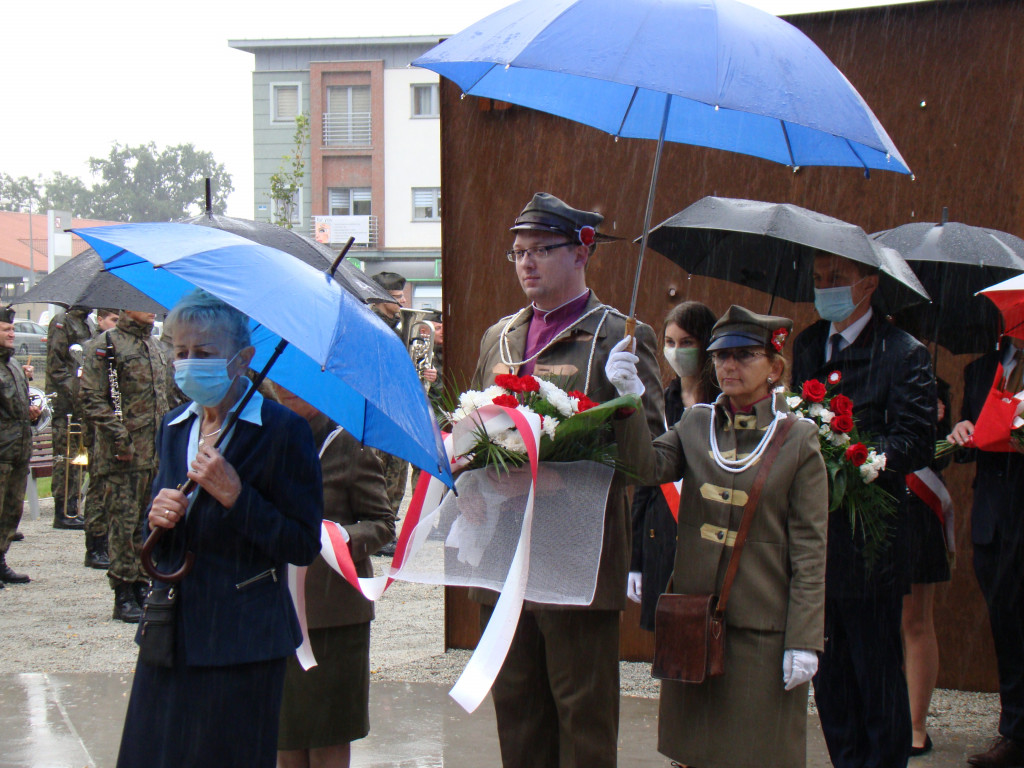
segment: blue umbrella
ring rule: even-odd
[[[808,37],[784,20],[734,0],[523,0],[486,17],[412,62],[453,80],[465,93],[518,104],[593,126],[616,136],[658,139],[641,247],[643,257],[663,142],[667,140],[748,154],[793,166],[841,166],[911,172],[873,112],[845,77]],[[630,315],[635,307],[637,289],[635,284]]]
[[[452,478],[439,431],[408,353],[395,333],[355,297],[326,274],[282,252],[221,230],[178,223],[140,223],[72,230],[90,244],[103,259],[108,270],[163,305],[171,308],[183,294],[199,286],[251,317],[252,337],[256,352],[252,366],[257,369],[268,363],[282,339],[288,341],[270,377],[332,418],[364,443],[405,459],[452,485]]]

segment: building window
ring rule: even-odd
[[[439,87],[437,83],[430,84],[415,84],[411,85],[412,93],[412,118],[434,118],[439,117]]]
[[[356,145],[369,145],[371,141],[371,91],[369,86],[329,86],[327,90],[327,110],[323,116],[323,146]]]
[[[440,188],[412,188],[413,204],[413,221],[440,221]]]
[[[272,84],[271,89],[271,122],[293,122],[300,112],[300,88],[298,84]]]
[[[442,293],[440,285],[429,285],[413,284],[412,308],[419,310],[440,310],[442,307]]]
[[[329,215],[335,216],[358,215],[372,215],[372,188],[333,188],[328,190],[328,199]]]
[[[293,228],[301,227],[303,222],[303,190],[299,189],[292,201],[285,203],[276,199],[271,199],[270,222],[284,227],[284,221],[290,221]]]

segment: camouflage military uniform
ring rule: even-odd
[[[122,314],[115,329],[96,336],[86,347],[81,386],[81,407],[83,416],[95,432],[90,461],[91,474],[103,487],[103,506],[109,516],[109,579],[112,589],[121,584],[144,583],[147,579],[140,566],[139,556],[144,516],[149,506],[152,480],[157,464],[155,437],[162,416],[167,412],[166,375],[167,360],[160,342],[151,335],[151,327]],[[121,398],[121,418],[114,414],[108,371],[110,341]],[[118,455],[131,455],[128,460],[118,461]]]
[[[92,332],[87,320],[88,309],[73,308],[65,312],[58,312],[48,324],[45,392],[53,395],[50,401],[52,416],[51,428],[55,456],[52,478],[52,493],[55,503],[55,528],[63,517],[74,518],[79,514],[77,492],[81,481],[82,468],[72,467],[67,482],[71,503],[65,503],[65,490],[66,462],[57,458],[67,453],[67,415],[71,416],[73,421],[81,421],[76,409],[79,384],[78,371],[81,364],[81,354],[77,357],[70,352],[70,347],[76,343],[84,347],[91,337]],[[93,525],[89,532],[102,535],[106,533],[105,523],[101,526]],[[72,445],[73,452],[78,445]]]
[[[387,494],[392,511],[397,517],[406,488],[409,469],[409,463],[403,459],[394,456],[378,449],[374,449],[383,467]],[[397,332],[397,327],[400,320],[400,315],[390,318],[378,311],[378,316],[390,327]]]
[[[14,358],[12,349],[0,347],[0,564],[4,561],[13,536],[21,518],[32,446],[32,436],[29,408],[28,384],[20,363]]]

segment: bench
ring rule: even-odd
[[[39,505],[37,483],[37,479],[43,477],[52,477],[54,456],[51,431],[48,426],[45,430],[33,435],[32,442],[32,452],[29,465],[30,471],[27,478],[26,497],[29,503],[30,513],[29,518],[35,520],[39,515]]]

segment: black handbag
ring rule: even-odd
[[[174,665],[175,620],[177,597],[177,589],[175,584],[154,584],[144,603],[139,633],[139,661],[151,665],[169,668]]]

